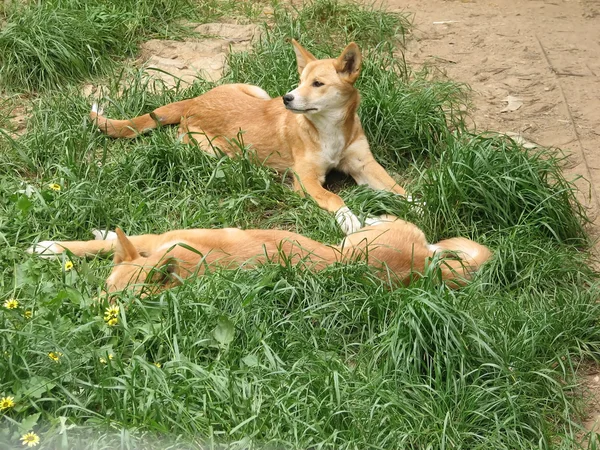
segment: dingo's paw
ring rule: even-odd
[[[93,235],[95,240],[115,240],[117,239],[117,235],[114,231],[104,230],[95,229],[91,231]]]
[[[388,215],[380,215],[382,216],[374,217],[367,217],[365,220],[365,226],[373,226],[380,225],[380,224],[393,222],[397,220],[397,217]]]
[[[426,206],[426,202],[416,198],[411,195],[407,194],[406,193],[405,199],[406,197],[407,202],[410,203],[419,216],[423,216],[424,212],[424,207]]]
[[[362,228],[360,221],[356,215],[350,211],[350,209],[346,206],[344,206],[336,211],[335,216],[337,222],[342,229],[346,235],[356,232]]]

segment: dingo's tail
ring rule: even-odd
[[[31,254],[37,254],[43,258],[53,259],[68,250],[75,255],[80,257],[87,256],[92,256],[98,254],[106,254],[112,251],[118,235],[114,232],[105,230],[92,230],[96,240],[84,241],[42,241],[35,244],[28,248],[27,252]]]
[[[56,258],[67,250],[79,257],[93,256],[99,254],[107,254],[114,250],[115,246],[116,240],[92,240],[88,241],[42,241],[35,244],[28,248],[27,252],[31,254],[37,254],[43,258],[52,259]]]
[[[471,280],[473,275],[485,262],[491,258],[492,253],[487,247],[465,238],[450,238],[428,246],[432,255],[441,252],[444,259],[440,265],[442,273],[442,277],[445,281],[449,281],[448,285],[454,288],[465,285],[467,281]]]
[[[186,113],[193,99],[189,99],[169,104],[159,108],[150,113],[131,119],[121,120],[109,119],[103,116],[97,104],[93,104],[90,117],[94,123],[96,123],[99,129],[109,136],[116,138],[133,138],[138,135],[162,125],[179,124]]]

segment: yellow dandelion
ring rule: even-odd
[[[155,362],[154,364],[157,368],[161,368],[162,366],[163,365],[159,362]]]
[[[22,445],[25,446],[30,447],[34,447],[38,445],[40,441],[40,440],[39,436],[35,433],[33,432],[29,432],[21,437]]]
[[[58,363],[60,362],[60,357],[64,355],[60,352],[49,352],[48,355],[49,358]]]
[[[32,310],[26,310],[24,313],[24,314],[25,319],[29,319],[28,320],[32,318],[33,312]]]
[[[72,261],[67,261],[66,263],[65,261],[64,269],[65,271],[69,271],[73,269],[74,265]]]
[[[19,302],[15,299],[14,298],[12,299],[6,300],[3,305],[5,308],[10,309],[14,309],[18,308],[19,304]]]
[[[109,318],[113,317],[117,317],[119,314],[120,309],[118,305],[114,305],[107,308],[106,307],[105,314],[105,321],[107,316]]]
[[[107,362],[112,360],[113,360],[113,354],[108,354],[108,361],[107,360],[107,359],[102,357],[99,359],[101,364],[107,364]]]
[[[118,323],[118,318],[114,317],[112,318],[110,318],[107,322],[108,326],[116,326]]]
[[[12,408],[15,404],[14,399],[15,398],[11,396],[7,396],[0,399],[0,410],[4,410]]]
[[[59,192],[61,190],[61,186],[59,184],[55,183],[52,183],[48,185],[49,188],[57,192]]]

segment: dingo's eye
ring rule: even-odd
[[[319,81],[315,80],[314,82],[313,80],[312,86],[317,88],[322,86],[325,84]]]

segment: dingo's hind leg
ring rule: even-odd
[[[190,144],[197,144],[200,149],[212,156],[220,156],[220,150],[229,154],[228,150],[229,146],[228,142],[224,139],[207,135],[204,131],[197,127],[187,126],[179,128],[179,136],[183,143]]]

